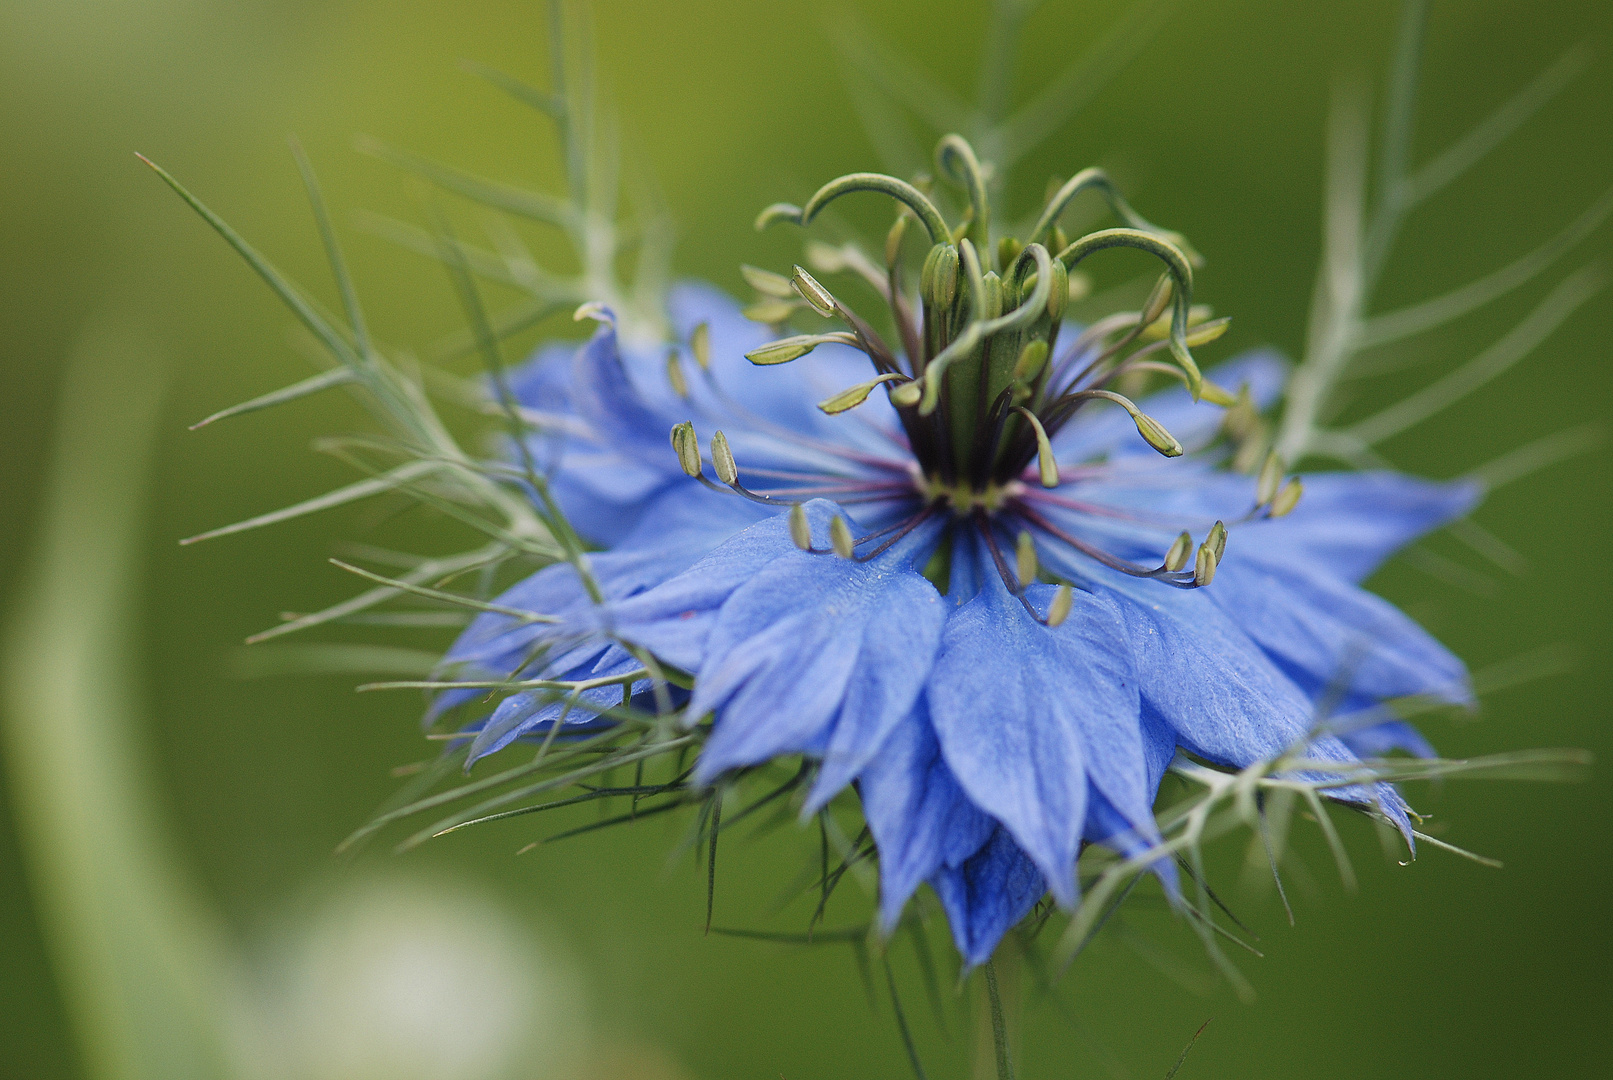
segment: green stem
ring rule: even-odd
[[[989,997],[997,1080],[1014,1080],[1014,1073],[1010,1056],[1008,1030],[997,979],[994,960],[988,960],[985,966],[985,978]]]

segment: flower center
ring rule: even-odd
[[[1198,549],[1184,530],[1151,567],[1105,552],[1059,524],[1048,510],[1078,505],[1045,490],[1064,484],[1052,440],[1084,407],[1101,400],[1126,409],[1142,438],[1163,456],[1180,456],[1184,448],[1164,427],[1110,385],[1130,377],[1164,374],[1181,380],[1194,398],[1229,407],[1238,399],[1202,377],[1190,349],[1220,337],[1229,320],[1209,320],[1191,305],[1194,256],[1182,238],[1137,216],[1100,170],[1085,169],[1056,190],[1023,242],[1014,236],[992,237],[984,169],[966,140],[949,134],[936,149],[938,172],[958,189],[966,203],[956,226],[949,225],[930,197],[930,184],[865,172],[843,176],[825,185],[802,207],[776,203],[758,216],[758,229],[783,219],[805,227],[832,201],[852,192],[879,192],[899,204],[879,266],[854,246],[817,248],[812,262],[821,272],[854,271],[883,297],[898,349],[799,264],[789,277],[744,266],[745,277],[763,298],[746,313],[778,328],[807,308],[846,329],[782,337],[745,354],[752,363],[764,366],[797,361],[825,343],[845,344],[866,354],[875,376],[817,403],[830,416],[853,410],[883,386],[914,458],[912,473],[878,462],[879,477],[856,479],[780,472],[800,485],[759,492],[744,487],[726,439],[720,431],[712,438],[709,456],[721,485],[752,500],[791,508],[790,531],[801,548],[863,561],[877,557],[949,508],[944,538],[966,529],[978,534],[1003,580],[1036,618],[1056,624],[1068,610],[1068,584],[1045,616],[1032,609],[1025,592],[1038,577],[1037,543],[1058,542],[1113,570],[1190,589],[1209,584],[1224,550],[1227,530],[1219,521]],[[1142,308],[1098,319],[1066,343],[1060,340],[1071,291],[1070,271],[1091,255],[1116,246],[1137,249],[1156,257],[1165,267]],[[842,517],[834,517],[827,548],[813,537],[799,499],[826,494],[844,503],[887,503],[896,522],[859,538]],[[1072,200],[1087,190],[1100,194],[1124,225],[1069,240],[1058,222]],[[1298,498],[1297,479],[1278,492],[1282,465],[1268,462],[1253,513],[1284,514]],[[685,473],[710,486],[692,423],[681,423],[671,437]],[[908,234],[918,229],[927,239],[916,291],[903,280]],[[1018,529],[1012,566],[1000,548],[998,531],[1012,537]]]

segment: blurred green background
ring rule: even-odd
[[[189,434],[188,422],[309,373],[287,336],[290,319],[246,268],[132,156],[140,150],[168,168],[316,295],[335,302],[285,137],[296,132],[320,170],[376,333],[389,344],[420,350],[461,323],[441,269],[354,226],[360,208],[420,220],[403,176],[352,148],[360,132],[499,179],[554,185],[555,146],[541,120],[460,69],[465,57],[544,83],[545,13],[536,0],[426,3],[415,0],[9,0],[0,14],[0,604],[25,587],[66,360],[104,347],[139,357],[133,384],[162,389],[150,488],[137,496],[134,740],[157,780],[156,807],[179,866],[240,956],[275,971],[286,1000],[354,1003],[365,996],[319,966],[403,940],[420,946],[409,971],[455,971],[460,1002],[531,1037],[524,1075],[726,1078],[907,1075],[886,1001],[871,1010],[849,953],[701,937],[704,875],[687,859],[667,867],[677,828],[656,822],[514,856],[556,824],[517,821],[456,834],[399,858],[377,845],[352,863],[333,860],[331,848],[396,786],[391,768],[424,757],[412,698],[352,695],[350,677],[238,679],[237,643],[287,610],[314,611],[352,590],[324,558],[379,527],[373,509],[347,509],[181,551],[175,539],[312,495],[350,477],[309,440],[363,424],[351,402],[333,395]],[[1061,989],[1078,1029],[1047,1004],[1030,1003],[1021,1076],[1162,1076],[1196,1027],[1214,1017],[1181,1076],[1572,1077],[1605,1071],[1612,1001],[1607,842],[1613,780],[1605,766],[1581,786],[1453,784],[1415,795],[1456,841],[1506,861],[1499,873],[1433,851],[1404,869],[1381,856],[1369,830],[1349,829],[1363,889],[1346,895],[1311,836],[1299,846],[1315,884],[1295,883],[1296,930],[1267,890],[1239,891],[1236,845],[1217,870],[1267,955],[1240,960],[1260,996],[1246,1006],[1222,984],[1194,993],[1117,940],[1093,948]],[[1051,174],[1104,163],[1145,215],[1186,232],[1209,260],[1199,294],[1236,322],[1219,356],[1260,342],[1299,351],[1319,243],[1324,119],[1333,78],[1361,72],[1380,86],[1397,14],[1389,1],[1228,0],[1184,4],[1148,48],[1016,173],[1021,211]],[[851,3],[596,3],[601,76],[641,166],[653,172],[680,230],[676,269],[739,289],[738,262],[786,265],[796,240],[750,230],[756,209],[876,161],[856,117],[831,40],[853,24],[896,42],[963,95],[972,90],[983,5],[939,0]],[[1432,295],[1504,263],[1553,234],[1613,182],[1613,5],[1584,1],[1434,3],[1415,154],[1437,151],[1580,40],[1598,50],[1589,71],[1487,160],[1412,220],[1378,298],[1382,308]],[[1375,580],[1479,670],[1559,642],[1577,649],[1573,670],[1492,696],[1475,722],[1433,721],[1427,732],[1450,757],[1528,746],[1585,746],[1613,759],[1608,724],[1613,473],[1602,450],[1498,492],[1476,515],[1532,565],[1517,577],[1435,544],[1492,580],[1464,590],[1399,560]],[[1613,305],[1602,295],[1497,383],[1386,448],[1409,471],[1451,477],[1533,438],[1613,412]],[[0,807],[0,1074],[49,1080],[85,1075],[7,798]],[[800,852],[788,831],[728,861],[716,898],[719,923],[760,926]],[[1125,9],[1109,2],[1050,0],[1032,23],[1017,91],[1085,48]],[[1542,279],[1427,343],[1432,363],[1454,365],[1500,336],[1567,270],[1610,254],[1606,225]],[[966,1029],[952,997],[949,1044],[904,965],[905,1001],[932,1076],[967,1074]],[[1137,921],[1194,983],[1210,970],[1183,928],[1143,913]],[[1421,384],[1414,369],[1370,387],[1369,403]],[[414,1058],[387,1075],[464,1075]],[[7,792],[34,762],[5,761]]]

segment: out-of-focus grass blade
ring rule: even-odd
[[[222,928],[181,865],[162,819],[140,742],[133,653],[144,497],[160,391],[151,359],[126,335],[109,332],[86,337],[69,365],[35,555],[5,644],[3,737],[11,792],[36,903],[54,966],[81,1047],[86,1075],[101,1080],[211,1080],[230,1075],[222,1042],[221,1008],[230,961]]]

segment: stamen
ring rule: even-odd
[[[682,369],[680,353],[676,348],[672,348],[667,351],[666,364],[666,373],[668,381],[674,393],[681,399],[687,400],[689,396],[689,388]]]
[[[1184,530],[1173,543],[1166,555],[1163,563],[1167,570],[1174,571],[1181,571],[1186,565],[1193,548],[1193,540],[1191,534]]]
[[[1027,587],[1037,579],[1039,569],[1034,540],[1029,530],[1022,530],[1018,535],[1016,542],[1016,574],[1021,587]]]
[[[806,355],[822,344],[845,344],[857,349],[861,347],[855,335],[845,331],[836,331],[831,333],[797,335],[776,340],[744,354],[751,363],[760,366],[770,366],[789,362]]]
[[[789,278],[771,271],[741,263],[740,271],[747,283],[758,293],[777,299],[792,299],[796,295]]]
[[[836,415],[856,407],[865,401],[874,388],[888,381],[896,380],[909,381],[906,375],[899,373],[885,373],[875,378],[848,388],[818,403],[817,408],[829,415]]]
[[[1060,584],[1050,605],[1045,622],[1049,628],[1055,628],[1059,626],[1066,620],[1073,606],[1073,589],[1067,584]]]
[[[812,550],[812,539],[810,525],[802,503],[796,503],[789,512],[788,519],[789,530],[792,541],[800,550]]]
[[[844,518],[837,514],[830,522],[830,534],[831,542],[834,552],[842,558],[849,559],[853,557],[854,549],[854,542]]]
[[[702,370],[709,371],[711,366],[710,345],[710,329],[709,322],[703,321],[694,327],[690,334],[689,345],[690,351],[696,362]]]
[[[1128,397],[1107,390],[1091,389],[1066,395],[1055,402],[1053,408],[1057,409],[1062,406],[1072,410],[1075,404],[1085,400],[1102,399],[1121,405],[1132,418],[1142,438],[1153,448],[1164,456],[1171,457],[1181,456],[1184,451],[1182,446],[1160,423],[1141,411]]]
[[[736,463],[724,433],[719,429],[713,436],[710,449],[715,472],[722,483],[733,486],[738,480],[738,472]]]
[[[1193,583],[1195,587],[1203,587],[1209,585],[1213,580],[1218,564],[1217,557],[1207,543],[1200,545],[1197,553],[1193,575]]]
[[[794,296],[793,289],[791,299],[782,299],[766,297],[742,309],[742,314],[747,320],[772,326],[781,326],[798,310],[806,306],[804,302]]]
[[[807,271],[798,264],[793,267],[791,283],[797,293],[815,310],[825,318],[833,317],[840,306],[832,294]]]
[[[1032,428],[1036,439],[1039,476],[1041,484],[1046,488],[1056,488],[1060,483],[1059,469],[1051,447],[1051,443],[1041,422],[1033,412],[1021,406],[1014,406],[1013,411],[1018,413],[1028,421]]]
[[[671,444],[677,456],[681,468],[689,477],[702,477],[702,463],[696,435],[692,422],[686,421],[674,426],[671,430]]]
[[[1207,535],[1205,545],[1209,547],[1217,563],[1224,557],[1227,541],[1227,529],[1222,521],[1217,520]]]
[[[1256,507],[1264,507],[1271,503],[1278,493],[1285,471],[1281,457],[1274,450],[1269,452],[1258,477],[1256,497]]]
[[[1014,500],[1011,506],[1024,519],[1083,554],[1110,568],[1133,577],[1156,579],[1183,588],[1196,587],[1192,574],[1174,572],[1164,565],[1150,569],[1120,558],[1068,533],[1031,507],[1023,500]]]
[[[1300,500],[1303,493],[1302,480],[1298,476],[1290,478],[1286,485],[1280,490],[1272,502],[1268,514],[1272,518],[1280,518],[1285,516],[1293,510]]]

